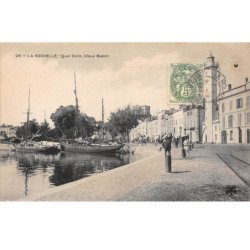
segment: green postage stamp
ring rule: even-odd
[[[203,82],[202,65],[186,64],[179,63],[177,64],[170,64],[170,102],[175,103],[192,103],[200,101],[201,95],[202,97]]]

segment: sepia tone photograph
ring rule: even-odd
[[[250,43],[0,43],[0,201],[228,201],[249,201],[250,167]]]

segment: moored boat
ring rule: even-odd
[[[71,143],[63,142],[61,144],[61,150],[64,151],[74,152],[91,153],[109,154],[113,154],[114,153],[123,147],[123,145],[121,144],[115,144],[111,145],[107,144],[92,144],[92,143],[85,145],[87,144],[82,144],[78,142],[74,141],[76,142],[69,142]]]
[[[42,153],[56,153],[60,151],[61,150],[57,147],[59,146],[51,145],[43,145],[42,143],[36,142],[29,142],[25,143],[22,143],[14,145],[15,147],[14,151],[15,150],[17,152],[23,152],[28,153],[30,152],[35,153],[33,152]]]
[[[104,143],[104,107],[103,98],[102,101],[102,139],[97,143],[92,143],[87,141],[75,139],[76,140],[67,140],[63,142],[61,142],[61,149],[62,151],[86,153],[105,154],[114,154],[124,146],[123,144],[113,143]],[[77,93],[76,84],[76,80],[75,71],[74,74],[74,81],[75,87],[74,92],[75,96],[76,108],[76,113],[79,114],[79,110]],[[77,120],[78,118],[76,116],[75,126],[76,124],[75,131],[76,136],[78,135],[79,129],[78,125],[79,125],[78,121]]]
[[[36,142],[32,141],[35,135],[30,139],[32,140],[28,140],[29,132],[28,130],[29,126],[30,106],[30,90],[29,88],[28,100],[27,119],[26,124],[26,128],[25,141],[21,143],[17,144],[13,143],[11,149],[14,151],[19,152],[30,153],[28,152],[37,153],[56,153],[60,151],[60,145],[59,143],[43,141],[39,142]]]

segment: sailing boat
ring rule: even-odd
[[[29,126],[30,108],[30,90],[29,88],[28,102],[27,117],[25,135],[25,142],[23,142],[19,144],[15,144],[14,147],[14,151],[19,152],[23,152],[28,153],[28,152],[47,153],[55,153],[59,151],[58,146],[54,145],[48,145],[47,143],[45,146],[43,142],[36,142],[32,141],[34,135],[31,140],[28,140],[29,133],[28,130]],[[38,130],[37,134],[39,132]]]
[[[61,147],[62,151],[76,152],[85,153],[109,154],[113,154],[115,153],[125,145],[121,144],[115,143],[108,142],[110,143],[104,143],[104,107],[103,98],[102,101],[102,138],[101,143],[93,143],[86,141],[77,139],[73,140],[69,140],[66,142],[61,142]],[[75,73],[74,71],[74,76],[75,90],[74,90],[76,106],[76,116],[75,125],[76,123],[75,132],[75,136],[79,135],[79,118],[78,120],[79,110],[77,93],[76,84],[76,78]]]

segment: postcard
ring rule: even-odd
[[[250,43],[0,43],[0,201],[177,201],[249,201],[250,169]]]

